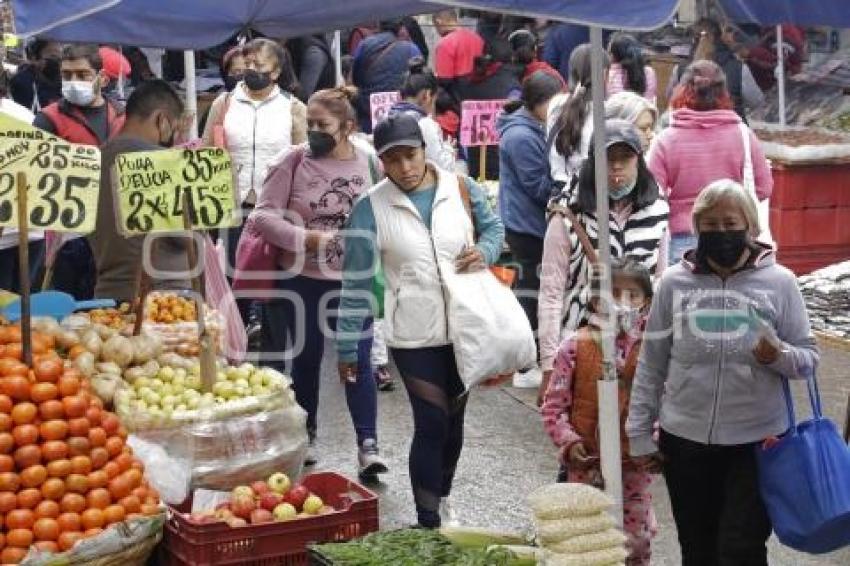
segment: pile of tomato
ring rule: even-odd
[[[104,409],[102,402],[90,391],[88,383],[75,368],[66,368],[50,336],[33,333],[33,364],[31,368],[22,362],[21,331],[17,326],[0,326],[0,563],[19,563],[33,545],[42,550],[57,552],[69,550],[81,539],[95,536],[114,523],[159,512],[159,495],[145,482],[143,466],[125,443],[128,434],[116,415]]]

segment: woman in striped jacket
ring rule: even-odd
[[[564,332],[576,330],[587,316],[592,258],[584,251],[589,248],[598,249],[594,161],[592,153],[585,161],[577,177],[550,205],[550,218],[545,238],[538,311],[541,365],[544,375],[538,402],[546,391],[557,351]],[[629,121],[612,119],[606,122],[605,143],[607,149],[610,208],[609,218],[611,255],[615,258],[630,256],[648,268],[656,278],[666,266],[667,228],[669,209],[644,161],[640,134]],[[584,233],[588,241],[582,244]],[[581,224],[577,232],[575,223]]]

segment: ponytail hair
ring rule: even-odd
[[[524,74],[526,66],[537,60],[538,50],[538,44],[536,36],[530,31],[526,29],[519,29],[510,34],[508,40],[512,53],[512,59],[514,63],[522,66]]]
[[[647,87],[647,82],[644,59],[641,46],[633,36],[623,33],[614,34],[609,46],[609,50],[612,61],[621,65],[626,73],[626,88],[642,96],[646,91]]]
[[[432,70],[427,67],[423,57],[418,56],[408,60],[408,71],[405,76],[401,89],[401,94],[403,98],[409,98],[414,97],[423,91],[427,91],[436,94],[438,90],[439,86],[437,79]]]
[[[555,130],[557,134],[555,145],[557,152],[564,157],[569,156],[579,148],[581,141],[581,136],[584,125],[589,113],[589,108],[592,98],[592,63],[591,59],[592,49],[591,44],[582,44],[575,48],[569,59],[571,95],[561,108],[560,113],[555,123]],[[608,63],[606,56],[605,67]]]

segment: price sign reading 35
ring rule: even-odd
[[[19,172],[26,173],[28,197],[28,221],[31,228],[80,233],[88,233],[94,231],[96,223],[100,173],[100,151],[94,147],[68,143],[22,122],[5,117],[0,119],[0,226],[18,226],[16,177]]]
[[[460,141],[462,146],[469,147],[493,145],[499,145],[500,137],[496,125],[498,118],[502,113],[505,100],[498,100],[476,101],[470,100],[462,102],[462,108],[460,132]]]
[[[183,195],[187,195],[191,206],[188,212],[192,228],[202,230],[232,226],[239,220],[231,161],[228,152],[218,148],[203,148],[129,153],[120,155],[116,161],[114,173],[118,224],[125,236],[157,232],[180,231],[184,229]]]

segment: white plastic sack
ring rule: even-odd
[[[495,375],[506,374],[532,367],[536,361],[536,348],[530,323],[511,289],[505,286],[488,270],[459,274],[455,273],[454,266],[447,266],[442,271],[443,280],[447,293],[449,338],[453,345],[459,374],[467,389]]]
[[[136,435],[130,435],[127,441],[128,445],[133,449],[134,455],[143,462],[146,470],[168,470],[168,473],[152,473],[147,475],[147,479],[157,491],[164,502],[172,504],[180,504],[188,497],[190,488],[192,472],[192,466],[189,460],[175,455],[169,454],[163,446],[158,443],[143,439]]]

